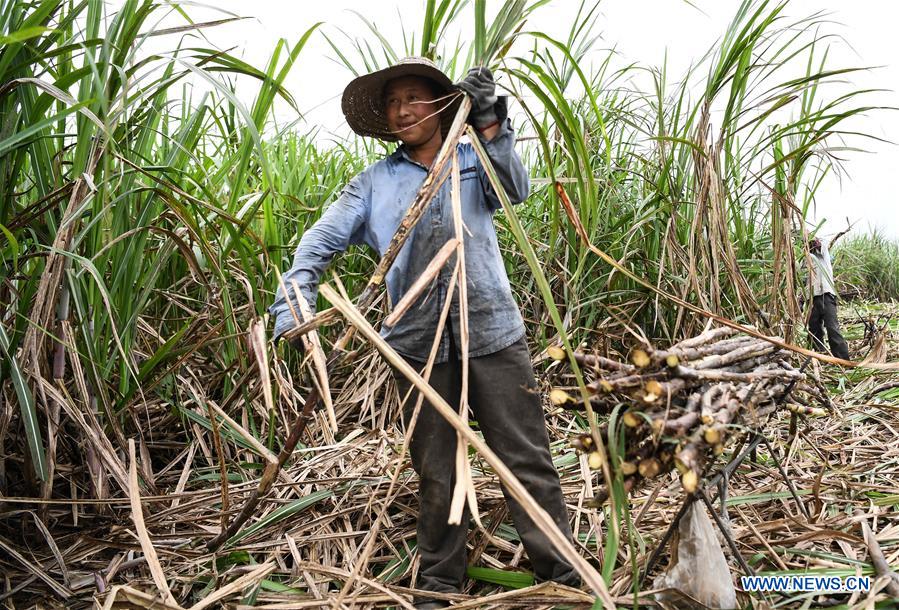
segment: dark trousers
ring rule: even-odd
[[[830,293],[826,293],[822,295],[814,296],[812,308],[808,324],[808,329],[812,339],[814,348],[820,351],[825,350],[824,337],[824,329],[826,329],[831,353],[837,358],[849,359],[848,345],[840,332],[837,311],[836,296]]]
[[[562,532],[570,538],[571,534],[558,474],[552,462],[543,412],[526,343],[523,338],[511,346],[493,354],[469,359],[469,405],[488,445],[511,470],[534,498],[549,514]],[[460,591],[467,568],[466,540],[469,513],[467,507],[460,525],[447,524],[455,479],[456,432],[425,398],[416,422],[410,445],[413,466],[420,479],[420,506],[417,527],[417,546],[420,558],[417,589],[449,593]],[[579,585],[580,578],[569,563],[556,551],[546,536],[538,529],[522,507],[502,488],[516,528],[538,579]],[[454,357],[455,350],[451,349],[451,361],[433,366],[429,384],[452,406],[458,410],[461,387],[461,362]],[[408,426],[418,395],[414,390],[403,407],[404,422]],[[400,396],[404,397],[411,384],[403,377],[396,375]],[[424,371],[424,363],[410,360],[410,364],[420,371]]]

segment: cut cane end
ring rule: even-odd
[[[550,400],[554,406],[561,406],[574,401],[569,394],[563,390],[557,388],[551,390],[549,396]]]
[[[593,439],[587,434],[581,434],[573,438],[570,442],[571,446],[580,452],[585,453],[592,450],[593,444]]]
[[[643,420],[635,411],[630,410],[625,412],[622,418],[625,425],[630,428],[636,428],[640,426]]]
[[[631,362],[639,368],[644,368],[648,366],[651,361],[649,356],[645,350],[639,349],[635,349],[631,354]]]
[[[661,469],[659,461],[654,458],[647,458],[640,462],[638,469],[640,475],[645,478],[652,478],[658,475]]]
[[[693,493],[697,490],[698,486],[698,474],[692,470],[688,470],[682,475],[681,480],[683,489],[688,493]]]
[[[563,361],[567,358],[567,354],[563,348],[556,346],[551,346],[546,349],[547,355],[554,360],[559,361]]]
[[[708,427],[704,432],[704,439],[708,445],[717,445],[721,443],[723,436],[722,431],[717,427]]]

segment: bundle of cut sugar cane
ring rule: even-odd
[[[758,428],[777,407],[802,415],[820,416],[826,413],[824,409],[800,404],[800,396],[814,397],[821,404],[828,405],[826,395],[789,362],[789,353],[766,341],[739,334],[729,328],[715,328],[676,344],[667,350],[639,349],[632,351],[629,363],[580,352],[574,354],[576,361],[594,375],[587,385],[592,409],[599,413],[609,413],[618,405],[627,405],[621,416],[624,427],[624,450],[620,466],[628,492],[641,482],[677,468],[685,491],[694,493],[708,464],[725,450],[726,441],[748,426]],[[604,457],[597,451],[598,443],[588,433],[573,438],[572,445],[580,451],[588,453],[590,466],[598,469]],[[550,395],[552,403],[565,409],[584,409],[583,401],[562,389],[554,389]],[[561,349],[551,347],[548,354],[556,360],[567,361],[567,354]],[[794,384],[788,401],[779,401],[790,384]],[[604,446],[608,447],[607,428],[601,427]],[[607,496],[604,492],[597,495],[594,503],[601,504]]]

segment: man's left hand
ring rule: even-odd
[[[491,71],[486,67],[475,67],[470,70],[465,78],[455,84],[470,97],[472,104],[472,109],[469,116],[469,120],[477,129],[483,129],[499,122],[500,118],[497,114],[496,106],[498,101],[495,82]]]

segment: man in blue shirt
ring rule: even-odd
[[[319,278],[334,255],[354,243],[366,243],[382,256],[439,151],[464,90],[472,100],[470,119],[511,201],[518,204],[528,196],[528,175],[514,149],[515,135],[507,116],[506,98],[496,96],[494,79],[487,68],[475,68],[456,86],[429,60],[408,57],[394,66],[354,79],[343,93],[342,108],[351,128],[360,135],[402,142],[395,152],[359,173],[302,238],[283,283],[292,294],[294,282],[311,307],[315,305]],[[493,225],[493,215],[501,205],[470,143],[458,143],[456,150],[460,166],[469,334],[469,403],[487,442],[569,537],[570,529],[558,474],[552,463],[542,409],[528,351],[522,317],[512,295]],[[426,400],[418,417],[410,445],[413,466],[420,478],[420,507],[417,528],[417,548],[420,558],[417,588],[427,591],[459,593],[466,571],[467,510],[460,525],[447,524],[455,480],[456,432]],[[396,305],[445,243],[455,237],[449,179],[445,182],[410,236],[385,278],[390,305]],[[452,255],[431,286],[393,326],[383,326],[380,333],[391,346],[419,370],[424,370],[447,295],[456,256]],[[506,494],[512,516],[538,579],[578,585],[581,579],[516,501]],[[458,408],[461,389],[459,294],[455,290],[429,382],[448,403]],[[275,316],[276,339],[297,324],[281,289],[269,311]],[[441,599],[415,598],[417,608],[447,607]],[[418,394],[414,391],[402,407],[407,426]],[[401,397],[411,389],[407,379],[396,376]]]

